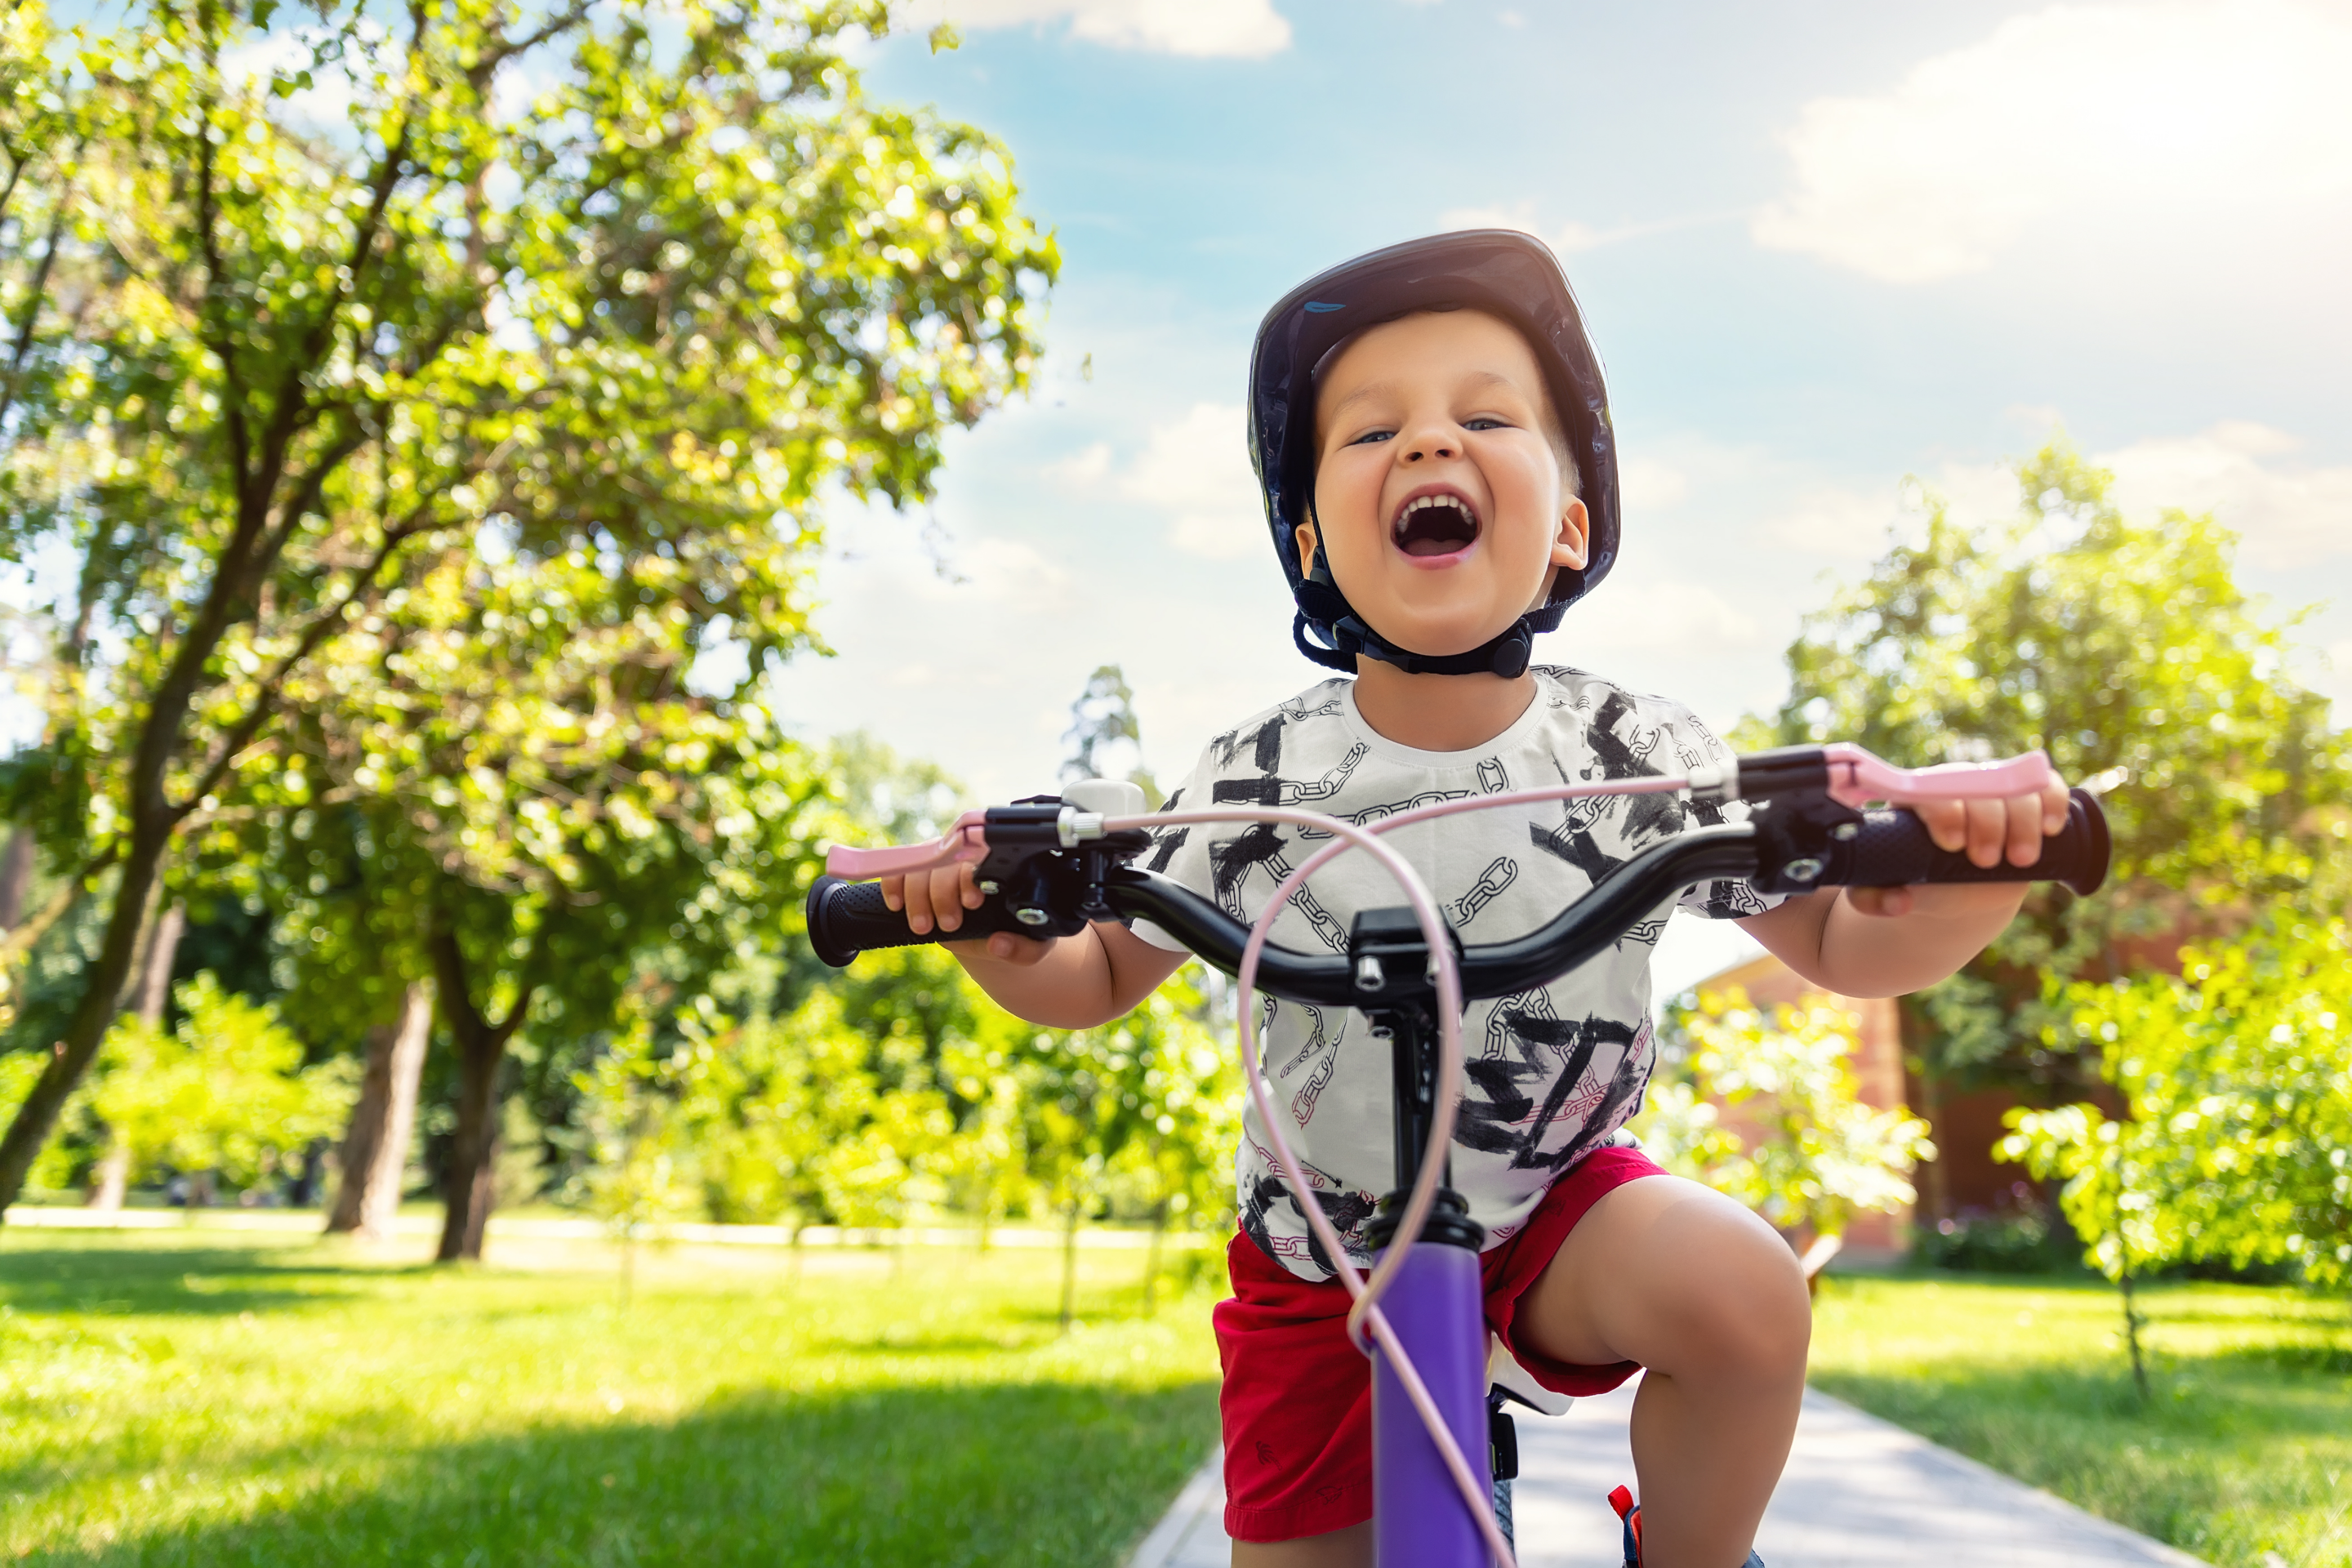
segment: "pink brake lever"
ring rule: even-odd
[[[2035,793],[2057,779],[2045,753],[2038,750],[1997,763],[1945,764],[1917,769],[1896,768],[1852,742],[1833,742],[1822,747],[1832,776],[1828,794],[1839,803],[1858,809],[1873,800],[1903,805],[1935,800],[2001,798]]]
[[[828,874],[852,881],[908,874],[961,863],[978,862],[987,855],[983,810],[968,811],[941,838],[923,844],[862,849],[835,845],[827,851],[826,867]]]

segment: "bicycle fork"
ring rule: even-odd
[[[1486,1495],[1491,1493],[1485,1322],[1479,1258],[1483,1235],[1458,1193],[1443,1186],[1420,1237],[1396,1241],[1394,1226],[1420,1169],[1427,1135],[1435,1073],[1430,1049],[1433,1023],[1423,1003],[1364,1008],[1375,1034],[1390,1039],[1393,1062],[1395,1190],[1382,1199],[1368,1237],[1376,1253],[1388,1244],[1408,1247],[1406,1260],[1381,1306]],[[1373,1395],[1376,1562],[1383,1568],[1484,1568],[1488,1557],[1476,1522],[1386,1353],[1375,1352]],[[1387,952],[1381,956],[1411,962],[1411,953]]]

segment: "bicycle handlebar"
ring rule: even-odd
[[[1891,886],[1934,882],[2057,880],[2087,896],[2104,881],[2111,849],[2104,816],[2094,796],[2080,789],[2072,792],[2066,826],[2044,839],[2040,860],[2032,867],[1976,867],[1961,853],[1938,850],[1916,815],[1904,807],[1864,812],[1805,837],[1785,826],[1769,834],[1752,823],[1696,829],[1657,843],[1616,868],[1549,923],[1516,940],[1459,947],[1464,997],[1507,995],[1549,980],[1597,954],[1684,887],[1717,879],[1742,879],[1764,891],[1802,892],[1822,886]],[[913,933],[903,913],[887,909],[878,885],[824,876],[811,888],[806,905],[811,944],[828,965],[845,966],[863,951],[981,938],[1002,931],[1027,936],[1070,934],[1087,923],[1075,911],[1076,882],[1052,885],[1049,897],[1019,910],[1002,893],[991,895],[952,932]],[[1153,873],[1117,865],[1105,868],[1099,887],[1106,910],[1124,920],[1150,919],[1213,966],[1234,973],[1249,932],[1245,923],[1188,888]],[[1427,983],[1420,974],[1399,974],[1367,987],[1349,954],[1300,952],[1269,943],[1260,964],[1261,986],[1276,995],[1322,1005],[1359,1006],[1393,1001]]]

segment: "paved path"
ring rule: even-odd
[[[1770,1568],[2204,1568],[2199,1560],[2099,1519],[1822,1394],[1808,1391],[1792,1455],[1758,1538],[1758,1550]],[[1607,1490],[1633,1478],[1626,1433],[1633,1395],[1631,1385],[1610,1395],[1580,1401],[1566,1417],[1549,1418],[1516,1411],[1523,1461],[1514,1498],[1521,1563],[1528,1568],[1620,1568],[1618,1525],[1605,1500]],[[1223,1489],[1214,1463],[1199,1472],[1131,1561],[1130,1568],[1227,1568],[1230,1545],[1221,1528]]]

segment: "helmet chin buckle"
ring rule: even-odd
[[[1452,656],[1429,656],[1398,647],[1375,631],[1349,608],[1328,623],[1309,619],[1303,612],[1294,624],[1294,641],[1308,658],[1331,668],[1352,669],[1358,658],[1374,658],[1412,674],[1464,675],[1491,674],[1508,679],[1523,675],[1530,666],[1534,633],[1555,628],[1566,605],[1552,603],[1522,616],[1502,633],[1475,648]],[[1310,641],[1306,634],[1310,628],[1328,638],[1328,649]]]

